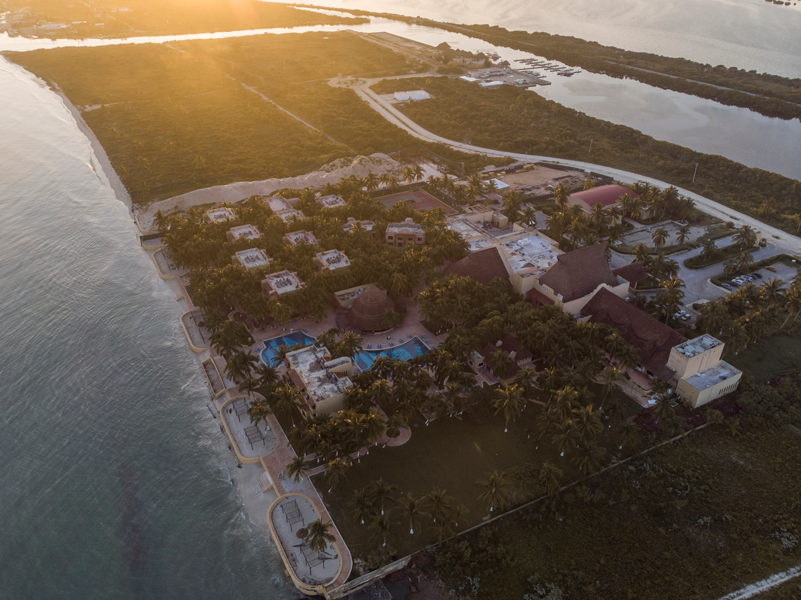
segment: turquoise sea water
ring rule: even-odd
[[[178,324],[179,310],[174,297],[156,276],[152,263],[141,249],[127,210],[93,171],[89,145],[58,98],[20,69],[0,58],[0,376],[3,409],[0,415],[0,599],[19,600],[290,598],[297,595],[287,584],[274,546],[246,519],[227,470],[236,466],[207,407],[209,397],[195,357],[187,346]]]

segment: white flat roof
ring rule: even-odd
[[[279,294],[287,293],[298,290],[304,285],[296,274],[286,270],[268,275],[264,278],[268,281],[270,286]]]
[[[289,223],[293,218],[300,219],[305,219],[303,212],[292,208],[281,211],[275,214],[284,221],[282,222]]]
[[[270,260],[268,255],[265,254],[264,251],[258,248],[252,248],[244,250],[235,253],[235,255],[241,264],[248,269],[261,267],[269,265]]]
[[[310,232],[303,230],[292,232],[285,234],[285,236],[291,245],[295,245],[299,243],[304,242],[312,245],[318,242],[315,236]]]
[[[704,371],[697,373],[690,377],[684,380],[697,390],[701,391],[739,375],[741,371],[724,361],[719,361],[716,365]]]
[[[219,207],[207,211],[206,214],[211,222],[222,222],[235,219],[235,215],[232,210],[226,207]]]
[[[683,343],[675,347],[678,352],[689,358],[700,354],[718,346],[722,345],[722,342],[707,334],[703,335]]]
[[[329,372],[325,361],[325,356],[331,353],[324,347],[318,348],[313,345],[287,354],[290,364],[298,373],[306,386],[306,390],[315,402],[329,398],[345,392],[352,384],[348,377],[339,377],[335,374]],[[328,366],[335,366],[329,362]]]
[[[324,207],[331,208],[341,206],[345,206],[346,204],[345,200],[341,196],[337,195],[329,195],[325,196],[322,196],[316,200]]]
[[[514,270],[518,270],[535,266],[540,270],[546,270],[555,264],[560,253],[549,241],[536,234],[531,235],[503,243],[503,245],[513,257],[518,256],[524,260],[521,261],[514,259],[515,264],[521,265]],[[528,266],[523,266],[523,262],[528,263]],[[509,264],[513,263],[512,259]]]
[[[495,245],[495,242],[485,237],[480,237],[473,239],[468,242],[468,252],[475,252]]]
[[[326,267],[332,270],[349,266],[350,264],[348,257],[342,252],[336,249],[332,249],[324,252],[317,253],[316,256]]]
[[[401,223],[391,223],[387,225],[386,233],[409,233],[420,234],[424,233],[424,226],[413,222],[403,222]]]
[[[291,204],[282,197],[278,196],[267,199],[267,203],[270,209],[276,214],[282,211],[292,209]]]
[[[371,231],[374,227],[374,222],[366,220],[360,221],[353,220],[355,221],[350,221],[343,225],[343,229],[346,233],[355,230],[357,222],[361,227],[365,231]]]
[[[249,225],[243,225],[231,228],[230,231],[235,239],[245,238],[246,239],[255,239],[260,237],[260,233],[256,227],[248,224]]]

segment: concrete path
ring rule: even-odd
[[[459,151],[502,157],[510,157],[516,160],[532,162],[545,161],[579,170],[590,170],[613,178],[627,184],[644,181],[663,189],[672,185],[660,180],[621,170],[581,161],[576,161],[543,156],[513,153],[456,142],[437,135],[423,128],[400,112],[386,100],[371,90],[370,86],[384,78],[368,80],[349,86],[377,112],[390,122],[400,127],[415,137],[426,141],[444,144]],[[683,188],[677,188],[680,194],[694,200],[697,207],[707,214],[724,221],[733,221],[737,225],[750,225],[759,230],[784,252],[795,254],[801,253],[801,239],[744,214]],[[342,83],[337,80],[331,80],[330,84],[336,86]]]

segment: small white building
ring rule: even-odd
[[[261,238],[261,234],[255,226],[248,224],[230,228],[226,234],[230,242],[240,239],[246,239],[251,240]]]
[[[430,98],[430,94],[423,90],[416,90],[412,91],[408,91],[396,92],[394,94],[395,99],[399,102],[414,101],[418,101],[425,100]]]
[[[290,232],[284,235],[282,239],[283,242],[288,245],[293,246],[303,243],[310,245],[314,245],[319,244],[319,242],[312,232],[301,230],[300,231]]]
[[[271,259],[264,251],[259,248],[251,248],[234,253],[232,258],[234,262],[248,269],[255,269],[265,267],[271,263]]]
[[[321,271],[331,271],[349,266],[350,264],[348,257],[342,252],[336,249],[321,252],[316,254],[314,260],[315,266]]]
[[[301,289],[305,284],[296,273],[285,270],[268,275],[261,283],[262,289],[271,297],[289,293]]]
[[[322,208],[333,208],[337,207],[346,206],[346,202],[341,196],[337,195],[328,195],[326,196],[322,196],[316,199],[316,203]]]
[[[696,408],[737,389],[743,373],[725,361],[721,360],[724,344],[712,336],[705,334],[699,337],[683,343],[672,348],[667,366],[674,370],[678,379],[676,390],[677,394],[694,408]]]
[[[302,220],[306,218],[303,212],[293,208],[289,208],[291,209],[281,211],[275,214],[285,223],[290,223],[293,219]]]
[[[229,220],[235,220],[236,217],[232,210],[226,207],[219,207],[206,211],[205,215],[207,222],[218,223],[225,222]]]

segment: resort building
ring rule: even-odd
[[[607,288],[599,290],[583,308],[582,313],[591,323],[603,323],[617,330],[624,340],[638,350],[640,363],[637,369],[645,377],[633,377],[642,388],[650,389],[650,382],[655,376],[669,383],[675,376],[675,370],[668,365],[673,348],[686,342],[686,338],[677,331],[623,299]]]
[[[275,213],[284,223],[290,223],[293,219],[302,220],[306,218],[303,212],[293,208],[292,208]]]
[[[313,261],[318,270],[323,271],[331,271],[350,266],[349,258],[342,252],[335,249],[326,251],[315,254]]]
[[[213,223],[218,223],[225,222],[229,220],[235,220],[236,216],[232,210],[226,207],[219,207],[206,211],[205,216],[206,221]]]
[[[353,361],[347,357],[332,359],[328,348],[311,346],[287,353],[286,360],[288,367],[287,372],[292,383],[303,393],[307,412],[314,416],[335,413],[344,409],[347,390],[353,387],[351,379],[354,373]]]
[[[722,342],[706,334],[676,346],[671,350],[668,366],[673,369],[678,379],[676,390],[679,396],[695,408],[737,389],[742,375],[741,371],[721,359],[724,346]]]
[[[299,290],[305,285],[296,273],[285,270],[268,275],[261,283],[262,290],[271,297]]]
[[[282,239],[283,242],[288,245],[293,246],[303,243],[310,245],[317,245],[319,242],[313,233],[303,230],[300,231],[290,232],[284,235]]]
[[[540,278],[556,265],[562,252],[554,241],[540,233],[536,232],[504,242],[499,246],[504,252],[509,269],[511,286],[520,294],[524,295],[534,288]]]
[[[358,299],[365,290],[368,287],[373,284],[366,285],[358,286],[335,292],[334,293],[334,298],[337,304],[340,308],[349,309],[353,306],[354,302]]]
[[[411,91],[394,92],[394,96],[395,100],[399,102],[412,101],[418,101],[427,99],[431,98],[429,93],[423,90],[415,90]]]
[[[388,297],[387,292],[371,284],[364,289],[357,297],[348,313],[347,318],[349,324],[355,331],[368,332],[384,331],[389,328],[383,318],[384,312],[388,309],[394,309],[396,304]]]
[[[410,217],[403,222],[399,223],[388,223],[385,234],[385,242],[397,247],[404,247],[417,244],[421,245],[425,243],[425,234],[423,225],[415,223]]]
[[[275,196],[264,200],[272,212],[277,215],[278,213],[289,210],[293,209],[293,204],[289,201],[280,196]]]
[[[444,276],[455,275],[461,277],[468,277],[484,285],[488,285],[497,278],[505,282],[509,281],[509,273],[500,250],[495,244],[487,248],[472,253],[460,260],[447,266],[443,271]]]
[[[255,269],[268,266],[271,262],[271,258],[262,250],[258,248],[252,248],[237,252],[232,257],[234,262],[248,269]]]
[[[262,235],[255,226],[247,224],[231,228],[227,232],[227,237],[229,241],[235,241],[239,239],[244,239],[251,240],[258,239]]]
[[[364,220],[360,221],[353,218],[349,217],[346,224],[343,225],[343,230],[347,233],[355,233],[359,229],[366,232],[370,232],[371,238],[373,235],[373,230],[375,225],[373,221]]]
[[[629,292],[629,281],[613,273],[605,257],[606,244],[602,243],[559,255],[555,264],[537,279],[526,293],[527,297],[535,304],[554,305],[571,314],[578,315],[597,293],[602,289],[606,289],[620,298],[624,298]]]
[[[568,198],[568,204],[579,206],[585,213],[590,214],[594,205],[599,204],[608,209],[611,206],[619,203],[621,198],[625,195],[635,198],[639,195],[630,189],[620,185],[606,185],[590,189],[573,193]]]
[[[337,195],[328,195],[326,196],[322,196],[316,199],[316,204],[322,208],[333,208],[337,207],[346,206],[346,202],[341,196]]]

